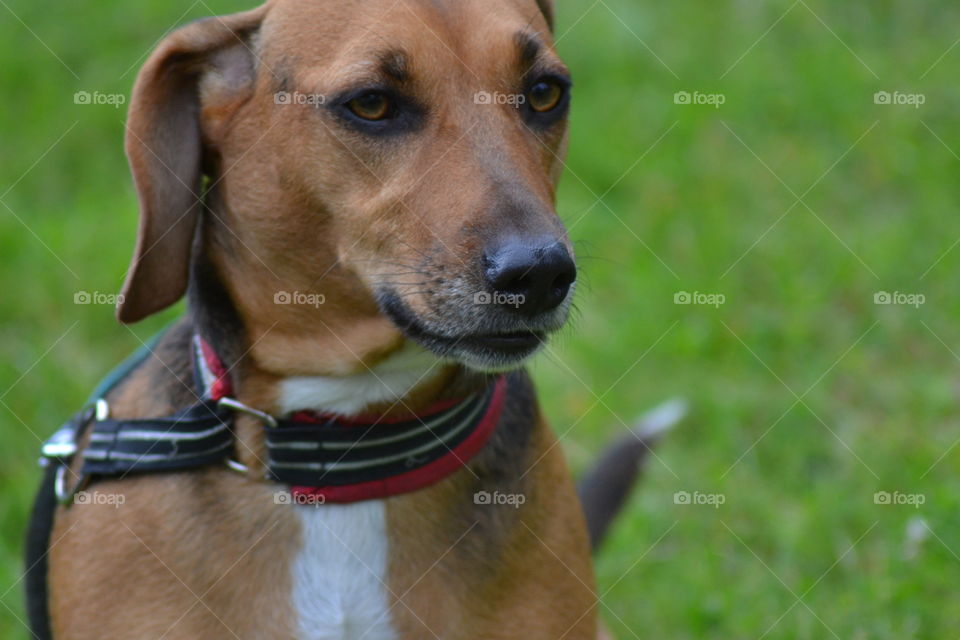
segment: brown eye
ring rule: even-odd
[[[563,96],[563,88],[560,84],[553,80],[542,80],[533,85],[528,92],[528,98],[530,106],[535,112],[547,112],[557,107]]]
[[[353,114],[365,120],[375,121],[382,120],[389,116],[392,110],[392,103],[390,99],[386,94],[379,92],[368,92],[348,101],[347,106]]]

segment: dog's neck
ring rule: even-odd
[[[405,405],[409,399],[418,404],[419,387],[430,387],[435,378],[442,376],[444,368],[435,356],[413,343],[407,343],[396,353],[363,372],[344,376],[290,376],[279,381],[277,397],[278,412],[283,415],[305,409],[348,416],[354,416],[369,412],[370,408],[388,404]]]

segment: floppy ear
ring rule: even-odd
[[[554,0],[537,0],[537,4],[544,16],[551,32],[554,30]]]
[[[135,322],[167,307],[181,298],[187,287],[192,241],[201,210],[202,151],[201,108],[208,101],[232,100],[239,104],[248,96],[255,76],[255,63],[249,40],[262,21],[266,8],[261,7],[248,12],[205,19],[185,26],[164,39],[142,68],[134,85],[126,128],[125,147],[139,202],[140,216],[136,247],[117,309],[117,318],[124,323]]]

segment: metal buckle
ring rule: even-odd
[[[60,428],[41,445],[41,465],[46,466],[47,461],[51,459],[63,459],[72,457],[77,451],[76,435],[79,429],[75,420],[70,422]],[[105,399],[98,399],[94,405],[86,408],[82,413],[80,419],[81,428],[89,423],[93,419],[101,421],[109,417],[109,406]]]
[[[75,428],[71,425],[62,427],[43,443],[41,450],[41,465],[51,459],[70,458],[76,453],[77,447],[75,440]]]
[[[49,439],[44,443],[41,450],[42,462],[48,464],[52,461],[59,465],[55,473],[54,484],[54,494],[59,503],[65,507],[69,507],[75,495],[86,487],[89,481],[89,476],[79,475],[72,489],[68,489],[66,475],[73,457],[77,453],[78,447],[76,439],[78,432],[84,428],[91,420],[100,421],[106,420],[109,416],[109,405],[106,400],[101,398],[97,400],[95,404],[85,412],[81,419],[81,425],[69,424],[61,428]]]

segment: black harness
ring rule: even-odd
[[[169,417],[137,420],[118,420],[105,417],[93,420],[90,428],[89,443],[82,453],[83,461],[81,472],[83,476],[120,476],[130,473],[176,471],[200,467],[223,462],[233,452],[234,438],[231,428],[232,413],[210,401],[202,401]]]

